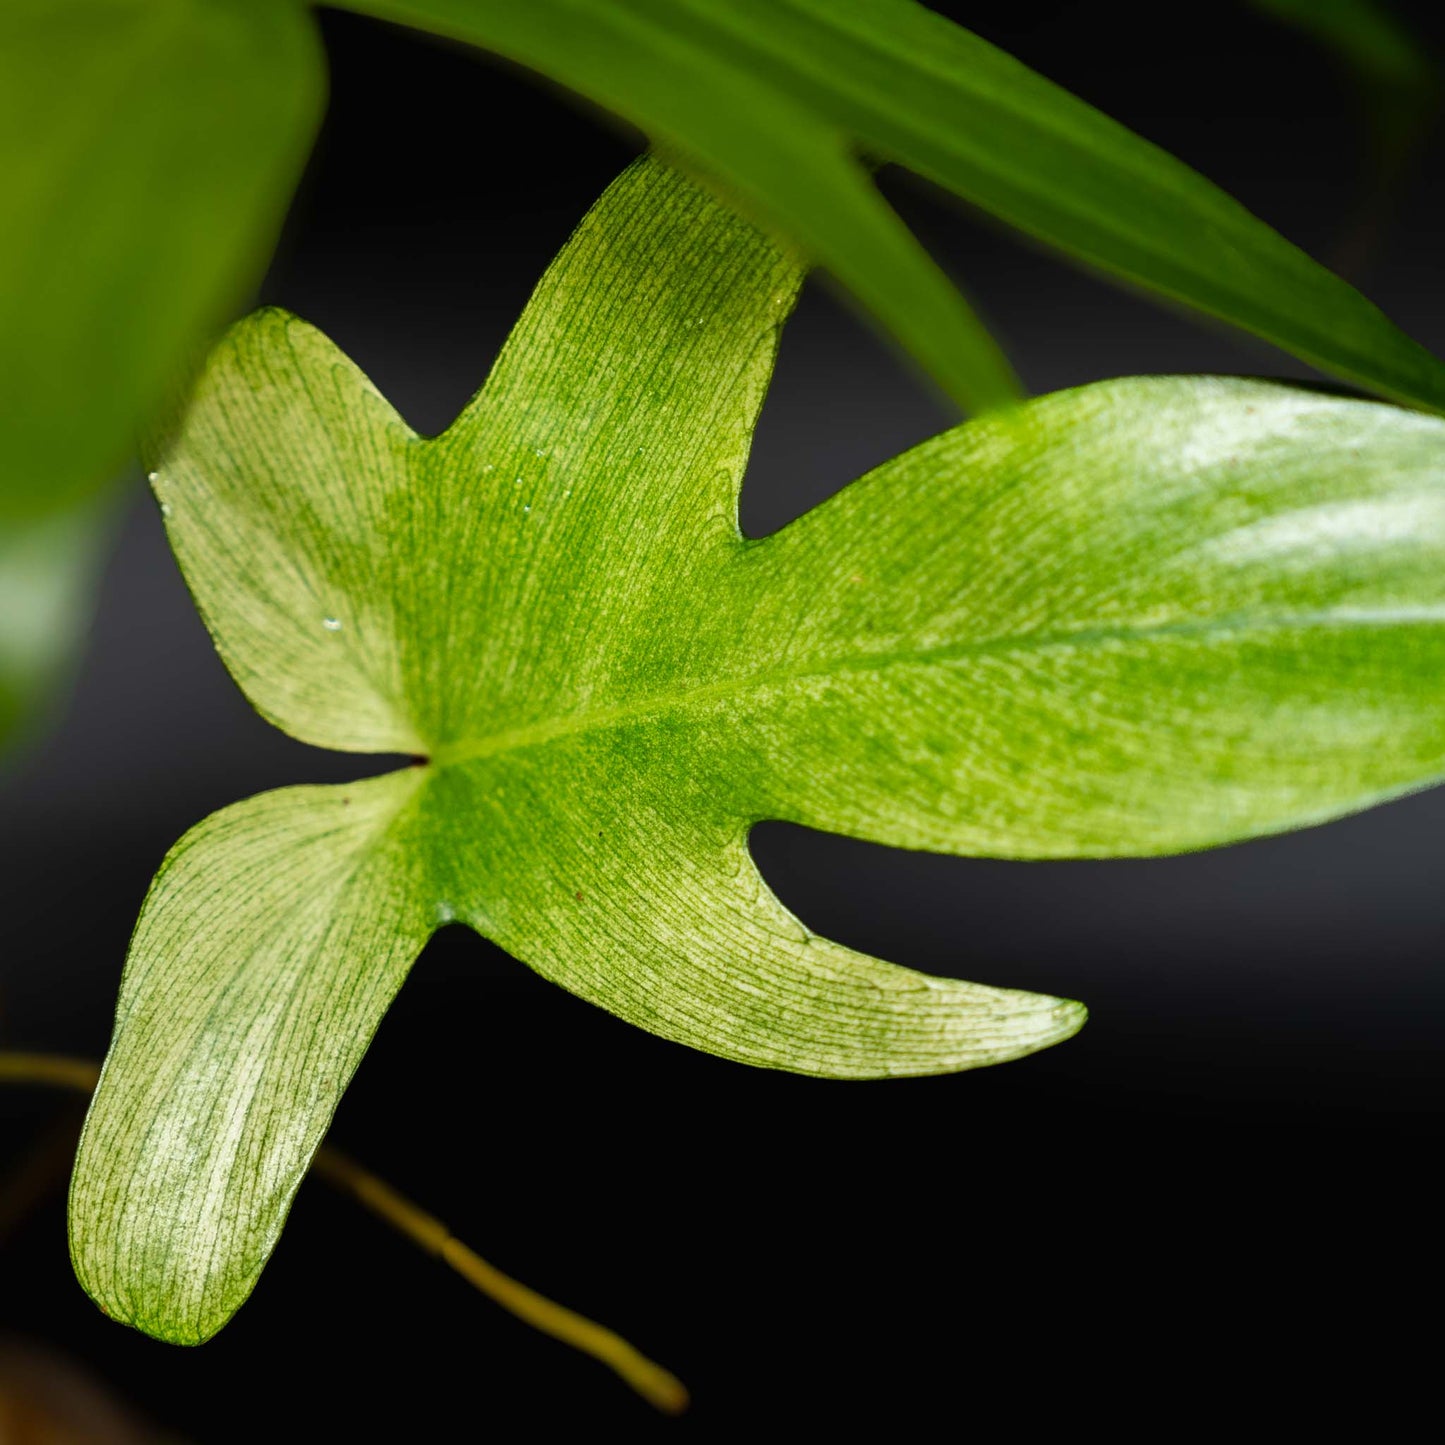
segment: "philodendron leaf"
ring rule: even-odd
[[[647,161],[610,189],[545,278],[482,392],[442,437],[418,438],[331,343],[296,318],[268,310],[235,327],[210,361],[155,482],[175,551],[223,658],[259,710],[300,739],[341,749],[418,754],[420,764],[358,785],[274,793],[219,813],[180,843],[147,901],[123,985],[115,1043],[81,1146],[71,1204],[79,1276],[109,1312],[171,1339],[202,1340],[251,1288],[339,1092],[409,962],[434,926],[461,919],[564,987],[666,1037],[751,1063],[844,1078],[937,1072],[1006,1060],[1065,1038],[1084,1018],[1069,1002],[915,974],[819,939],[767,890],[746,847],[753,823],[778,817],[902,846],[1022,857],[1154,853],[1289,827],[1422,785],[1445,770],[1445,421],[1262,383],[1135,379],[1057,395],[950,432],[891,462],[770,539],[741,538],[736,503],[751,430],[799,275],[794,262],[675,173]]]
[[[1445,365],[1400,331],[1370,302],[1188,167],[973,34],[910,0],[486,0],[332,0],[339,5],[480,45],[555,78],[670,145],[838,277],[968,410],[1004,398],[1008,380],[961,302],[941,294],[938,273],[849,159],[855,146],[927,177],[983,209],[1083,261],[1248,330],[1318,367],[1397,400],[1445,411]]]
[[[0,7],[0,502],[0,531],[107,483],[120,469],[168,387],[261,272],[320,115],[324,78],[314,24],[300,0],[5,0]]]

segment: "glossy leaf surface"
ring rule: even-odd
[[[611,188],[544,279],[481,393],[442,437],[418,438],[344,356],[305,322],[268,310],[234,328],[209,363],[155,481],[175,551],[221,655],[258,709],[297,738],[338,749],[417,754],[424,762],[361,785],[271,793],[218,814],[180,843],[149,897],[125,976],[115,1041],[84,1137],[71,1201],[80,1278],[110,1312],[172,1339],[211,1334],[250,1289],[342,1086],[401,976],[433,927],[461,919],[561,986],[663,1036],[748,1063],[845,1078],[930,1073],[998,1062],[1059,1041],[1083,1022],[1077,1004],[910,972],[822,940],[773,897],[748,855],[750,826],[777,817],[901,846],[1021,857],[1157,853],[1294,826],[1425,784],[1445,770],[1445,421],[1257,382],[1129,380],[1057,395],[951,431],[896,459],[769,539],[743,539],[736,505],[752,427],[800,274],[794,261],[674,172],[645,161]]]

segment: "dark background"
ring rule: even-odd
[[[500,1267],[624,1332],[692,1385],[696,1407],[680,1425],[657,1420],[601,1368],[530,1332],[321,1184],[309,1183],[254,1299],[212,1345],[184,1352],[104,1321],[69,1275],[59,1197],[0,1245],[0,1328],[59,1346],[165,1426],[193,1440],[528,1437],[595,1427],[635,1433],[837,1428],[879,1418],[905,1440],[1006,1415],[1022,1433],[1068,1418],[1168,1438],[1211,1409],[1255,1425],[1357,1400],[1385,1412],[1411,1394],[1421,1360],[1402,1300],[1428,1302],[1438,1281],[1433,1156],[1445,1094],[1444,792],[1294,835],[1167,861],[1019,864],[918,856],[774,825],[754,834],[759,865],[787,903],[824,935],[917,968],[1085,999],[1093,1019],[1079,1038],[1031,1060],[950,1078],[850,1086],[753,1071],[655,1040],[565,995],[469,932],[448,929],[428,948],[348,1093],[332,1137],[424,1203]],[[420,430],[440,430],[475,388],[545,263],[639,142],[544,84],[484,58],[349,16],[324,16],[334,81],[331,115],[264,294],[329,331]],[[166,550],[155,508],[138,491],[127,514],[79,682],[57,728],[1,784],[0,1042],[100,1055],[131,924],[151,873],[174,838],[212,809],[269,786],[366,774],[373,765],[291,743],[252,714],[213,654]],[[1187,29],[1174,7],[992,3],[950,12],[1218,181],[1284,233],[1327,261],[1349,250],[1367,189],[1368,138],[1345,77],[1323,52],[1240,7],[1204,7]],[[1003,337],[1033,391],[1124,373],[1217,371],[1306,376],[1289,358],[1074,271],[912,179],[890,173],[884,186]],[[953,417],[924,384],[823,288],[811,288],[786,338],[743,499],[747,530],[765,532]],[[1436,132],[1361,276],[1366,291],[1425,344],[1445,351],[1440,135]],[[57,1097],[12,1089],[0,1096],[0,1172],[12,1165],[59,1113]],[[1420,4],[1416,23],[1439,47],[1442,21]]]

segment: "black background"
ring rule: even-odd
[[[850,1086],[753,1071],[655,1040],[563,994],[470,933],[450,928],[429,946],[345,1099],[332,1137],[427,1205],[503,1269],[621,1330],[689,1381],[696,1406],[683,1422],[659,1421],[600,1368],[525,1329],[320,1184],[309,1182],[255,1297],[213,1344],[185,1352],[104,1321],[70,1277],[58,1197],[0,1248],[0,1327],[65,1349],[163,1424],[192,1440],[526,1437],[607,1427],[638,1434],[833,1429],[877,1419],[905,1440],[1005,1417],[1022,1433],[1070,1420],[1171,1438],[1207,1412],[1253,1427],[1355,1402],[1388,1414],[1415,1390],[1429,1340],[1402,1306],[1438,1284],[1433,1156],[1445,1089],[1441,792],[1326,827],[1177,860],[1018,864],[912,855],[775,825],[754,834],[758,862],[786,903],[826,936],[921,969],[1084,998],[1093,1020],[1075,1041],[1021,1063],[951,1078]],[[475,55],[347,16],[324,16],[334,89],[329,121],[263,296],[312,319],[352,354],[418,429],[440,430],[475,388],[547,259],[640,142],[543,83]],[[137,491],[105,582],[84,671],[58,726],[2,784],[0,1041],[99,1055],[130,928],[149,877],[171,841],[210,810],[269,786],[366,774],[373,765],[291,743],[252,714],[214,656],[167,553],[153,505]],[[1310,251],[1332,260],[1359,224],[1368,146],[1348,83],[1321,51],[1241,7],[1157,7],[990,3],[950,12],[1201,170]],[[906,176],[886,175],[885,188],[994,325],[1033,391],[1139,371],[1308,372],[1271,350],[1083,275]],[[874,464],[953,421],[946,406],[826,289],[812,286],[786,338],[744,496],[746,529],[765,533]],[[1426,345],[1445,352],[1438,133],[1360,279],[1368,293]],[[60,1109],[56,1097],[8,1090],[0,1100],[0,1167],[19,1158]]]

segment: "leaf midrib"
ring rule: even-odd
[[[750,691],[835,673],[874,670],[906,664],[944,664],[974,657],[990,657],[1119,643],[1218,638],[1245,633],[1314,628],[1445,625],[1445,605],[1418,608],[1348,609],[1262,616],[1245,614],[1151,625],[1098,626],[1046,632],[1004,634],[931,648],[875,651],[799,661],[788,666],[727,676],[710,683],[651,693],[611,707],[574,713],[433,748],[429,761],[437,767],[454,766],[531,748],[565,737],[606,730],[657,713],[687,709]]]

